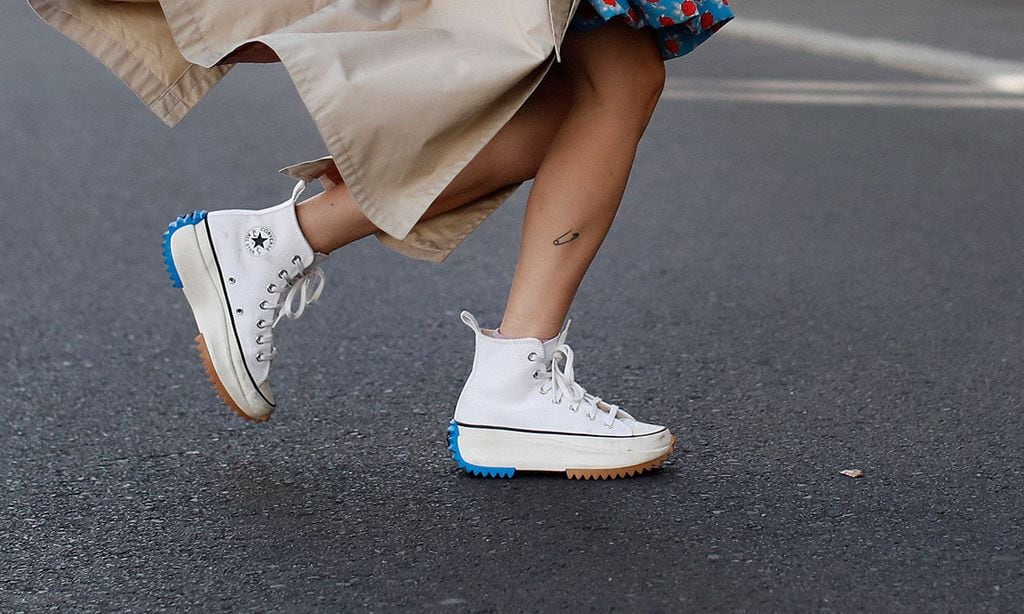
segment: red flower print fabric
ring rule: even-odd
[[[569,25],[569,30],[583,32],[592,30],[615,18],[621,18],[633,28],[650,27],[654,29],[662,57],[666,60],[684,55],[694,49],[734,17],[727,0],[582,0],[581,4]]]

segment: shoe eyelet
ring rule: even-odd
[[[265,310],[268,309],[266,301],[264,300],[265,301],[261,301],[259,305],[260,308]]]
[[[538,356],[539,355],[535,352],[529,352],[531,353],[527,356],[527,360],[531,362],[535,361]]]
[[[277,288],[276,284],[271,284],[267,286],[267,291],[271,293],[272,293],[276,292]]]
[[[535,370],[532,375],[533,379],[541,379],[539,370]]]
[[[296,255],[292,258],[292,263],[296,265],[297,266],[302,264],[302,260],[300,256]]]
[[[596,420],[596,415],[593,415],[587,414],[587,419],[592,422]]]
[[[238,307],[235,311],[236,314],[239,315],[243,315],[244,313],[243,309],[239,308]]]
[[[262,329],[266,328],[266,322],[262,319],[260,319],[256,324],[256,328]]]
[[[541,385],[538,390],[540,394],[545,395],[548,393],[548,390],[544,388],[546,387],[543,385]]]
[[[278,273],[278,277],[283,280],[286,279],[287,274],[287,270],[280,270]]]
[[[259,362],[263,362],[263,354],[261,353],[257,353],[255,357],[256,361]]]
[[[605,426],[607,429],[612,430],[614,427],[614,423],[610,424],[607,424],[606,422]]]
[[[229,284],[234,284],[236,283],[236,279],[233,277],[229,277],[227,280]]]

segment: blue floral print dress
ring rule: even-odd
[[[596,28],[619,15],[633,28],[650,27],[654,29],[662,57],[666,60],[684,55],[706,40],[733,17],[728,0],[582,0],[568,28],[572,31],[585,32]]]

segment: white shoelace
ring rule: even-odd
[[[294,256],[291,263],[298,268],[298,273],[289,277],[287,270],[279,271],[278,276],[282,282],[281,286],[274,282],[267,287],[268,292],[282,295],[279,301],[273,304],[261,300],[260,308],[272,312],[274,316],[268,327],[263,319],[259,321],[265,325],[259,327],[266,331],[257,337],[257,344],[270,345],[270,352],[259,352],[256,357],[258,361],[271,361],[277,356],[277,348],[273,344],[273,330],[282,318],[297,319],[303,314],[307,306],[317,301],[322,293],[326,278],[322,269],[315,263],[305,270],[301,270],[302,262],[300,256]]]
[[[618,406],[607,402],[596,396],[589,393],[579,384],[574,380],[574,355],[572,349],[562,340],[555,348],[552,354],[549,367],[550,379],[541,385],[540,391],[543,395],[553,390],[552,402],[559,405],[564,398],[568,398],[570,411],[576,412],[584,403],[588,407],[586,417],[590,420],[595,420],[599,411],[604,411],[600,404],[608,407],[607,414],[604,424],[607,428],[612,428],[616,419],[628,417],[626,413],[620,410]],[[564,358],[564,365],[560,362],[559,357]]]

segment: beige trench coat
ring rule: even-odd
[[[105,64],[168,126],[177,124],[232,67],[216,65],[242,44],[259,41],[273,49],[288,70],[331,155],[287,167],[280,171],[295,178],[320,180],[327,187],[343,179],[361,209],[380,230],[378,238],[397,252],[440,263],[521,184],[509,185],[459,209],[422,222],[418,220],[434,199],[509,119],[534,90],[555,60],[578,0],[233,0],[28,0],[39,16]]]

